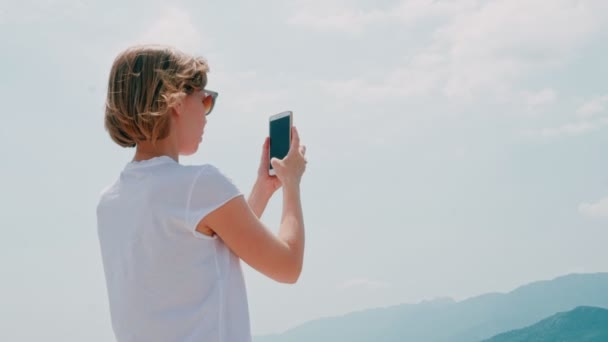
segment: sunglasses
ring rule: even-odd
[[[204,106],[205,106],[205,115],[209,115],[212,111],[218,96],[218,93],[214,91],[203,89],[202,91],[204,96],[202,101]]]

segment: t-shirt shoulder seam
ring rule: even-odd
[[[184,214],[184,219],[189,228],[191,224],[191,223],[189,219],[189,215],[192,196],[194,191],[194,187],[200,176],[203,172],[204,171],[209,168],[213,168],[213,165],[209,164],[202,164],[204,165],[199,165],[197,168],[199,169],[195,176],[193,178],[189,187],[188,195],[186,203],[186,206]]]

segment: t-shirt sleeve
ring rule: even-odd
[[[217,209],[232,199],[242,194],[233,182],[218,169],[211,165],[203,165],[195,177],[191,189],[186,208],[186,220],[189,230],[197,236],[196,227],[200,221],[210,213]]]

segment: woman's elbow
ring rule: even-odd
[[[297,263],[297,264],[291,267],[278,279],[276,279],[278,282],[286,284],[293,284],[297,283],[300,277],[302,270],[302,265],[301,263]]]
[[[282,282],[280,283],[289,284],[295,284],[299,280],[300,274],[301,273],[294,273],[294,274],[286,276],[286,277],[278,281]]]

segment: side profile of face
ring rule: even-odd
[[[179,105],[175,108],[173,124],[175,128],[175,132],[178,140],[179,155],[193,155],[198,149],[199,145],[202,141],[202,137],[204,133],[204,129],[207,122],[205,106],[203,102],[206,96],[203,91],[196,91],[186,96]]]

